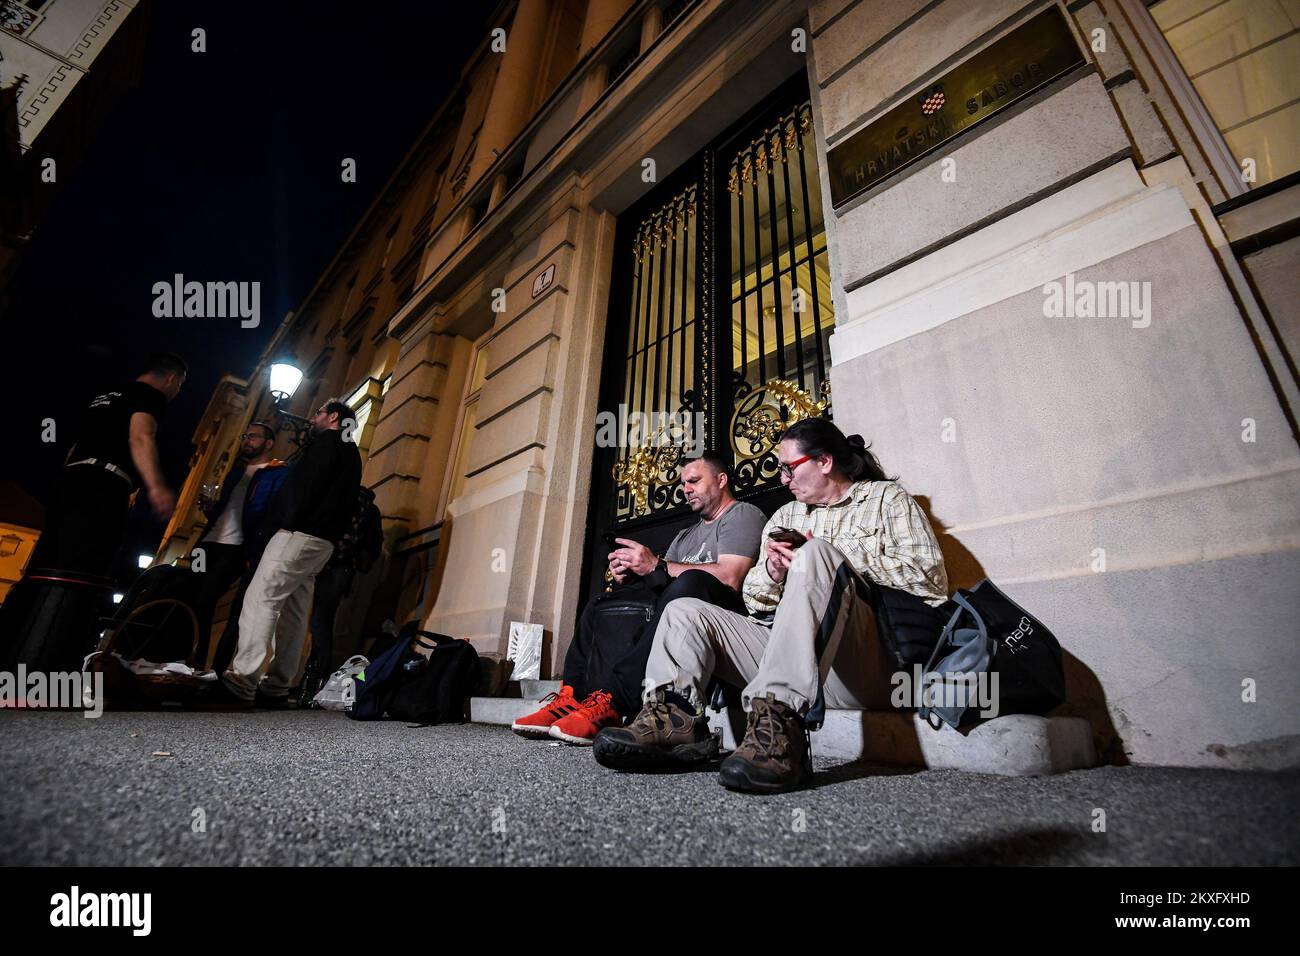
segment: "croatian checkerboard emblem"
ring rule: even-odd
[[[921,110],[924,115],[928,116],[933,114],[939,110],[944,104],[945,100],[942,84],[938,84],[929,90],[920,100]]]

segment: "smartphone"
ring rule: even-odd
[[[804,534],[793,529],[777,526],[768,535],[771,539],[788,544],[796,548],[805,543],[807,539]]]
[[[604,541],[611,551],[624,547],[616,541],[616,536],[613,532],[607,531],[601,535]]]

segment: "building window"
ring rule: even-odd
[[[347,397],[346,401],[356,415],[356,426],[355,431],[356,443],[364,459],[368,456],[368,450],[374,430],[373,423],[378,421],[378,413],[382,405],[382,396],[386,392],[388,380],[381,381],[372,377],[367,379]]]
[[[471,363],[471,370],[467,381],[456,431],[457,436],[454,451],[450,457],[451,469],[444,481],[444,487],[448,489],[443,500],[443,509],[460,495],[464,487],[469,452],[477,422],[477,407],[486,375],[486,346],[491,333],[487,333],[475,342]]]
[[[1162,32],[1240,168],[1253,171],[1253,179],[1242,174],[1246,187],[1256,187],[1277,180],[1300,169],[1300,73],[1293,65],[1300,60],[1300,5],[1290,0],[1160,0],[1149,7],[1152,18]]]

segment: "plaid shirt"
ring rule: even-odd
[[[810,505],[794,501],[780,507],[764,527],[764,537],[777,526],[785,526],[827,541],[842,553],[854,569],[876,583],[914,594],[934,607],[946,601],[948,584],[943,558],[929,522],[912,497],[898,484],[891,481],[856,481],[842,499],[827,505]],[[764,554],[747,575],[743,587],[744,601],[752,614],[766,614],[775,610],[783,593],[783,584],[775,582],[768,573]]]

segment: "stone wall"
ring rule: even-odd
[[[1067,652],[1071,711],[1087,715],[1110,757],[1142,763],[1236,766],[1288,766],[1300,760],[1300,714],[1285,691],[1300,675],[1294,623],[1300,611],[1300,455],[1237,288],[1188,201],[1188,165],[1156,169],[1178,137],[1164,127],[1130,123],[1126,109],[1151,119],[1150,102],[1107,83],[1105,64],[1066,79],[916,164],[858,202],[827,212],[832,271],[841,298],[832,346],[838,424],[869,437],[886,468],[924,501],[935,520],[956,585],[991,577],[1053,628]],[[822,153],[1044,4],[823,1],[810,4],[815,125]],[[1091,318],[1047,315],[1049,283],[1135,283],[1149,298],[1150,313]],[[1262,268],[1261,281],[1275,284],[1284,270]]]

